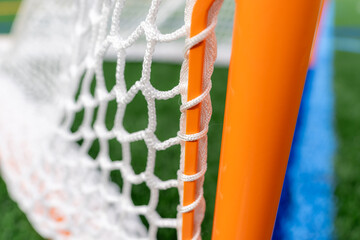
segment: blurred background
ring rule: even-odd
[[[311,63],[309,69],[298,120],[274,233],[273,239],[360,239],[360,48],[360,0],[332,0],[325,4]],[[223,117],[227,73],[228,69],[222,65],[218,65],[215,69],[213,77],[212,101],[214,111],[209,131],[209,164],[204,188],[207,205],[207,211],[203,226],[203,239],[210,239],[216,186],[218,160],[220,153],[221,132]],[[16,239],[20,240],[27,239],[31,240],[42,239],[33,229],[25,216],[9,196],[4,182],[0,179],[0,240]],[[7,38],[21,1],[15,0],[0,0],[0,38]],[[180,68],[179,64],[155,63],[151,74],[160,77],[166,75],[177,75]],[[126,78],[136,79],[141,67],[140,62],[132,62],[127,64]],[[110,79],[115,67],[115,62],[108,62],[103,66]]]

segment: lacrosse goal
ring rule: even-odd
[[[12,31],[10,44],[0,54],[0,154],[1,172],[11,195],[25,213],[34,227],[43,237],[53,239],[156,239],[160,228],[175,228],[179,239],[200,239],[205,207],[203,186],[207,155],[207,133],[212,110],[210,100],[211,78],[217,51],[215,28],[222,0],[61,0],[25,0]],[[225,5],[235,10],[233,39],[217,196],[213,232],[213,239],[270,239],[290,148],[321,1],[278,1],[262,0],[260,4],[253,1],[237,0],[237,5]],[[180,98],[178,131],[165,139],[160,139],[157,130],[166,127],[158,124],[158,103],[176,98]],[[153,59],[181,59],[182,66],[178,76],[165,76],[163,80],[175,79],[173,86],[166,90],[155,88],[151,73]],[[123,124],[132,102],[141,94],[146,106],[145,126],[134,130]],[[179,157],[164,159],[178,166],[178,172],[167,178],[157,177],[156,170],[161,152],[171,151],[178,146]],[[176,189],[175,216],[166,216],[158,212],[162,192]],[[124,76],[126,62],[141,58],[142,66],[140,77],[131,83]],[[142,153],[147,162],[142,172],[134,169],[135,155],[131,145],[142,141],[147,150]],[[231,30],[219,35],[219,55],[226,59],[225,47],[230,44]],[[108,81],[104,66],[105,59],[116,60],[115,82]],[[145,185],[148,190],[144,204],[138,204],[132,195],[137,185]],[[135,115],[133,122],[140,121]]]

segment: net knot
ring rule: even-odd
[[[183,182],[192,182],[197,180],[204,176],[207,170],[207,165],[205,164],[203,164],[201,170],[195,174],[189,175],[184,174],[184,173],[179,170],[177,174],[178,174],[178,179],[182,181]]]
[[[141,24],[142,27],[145,33],[146,39],[147,41],[151,41],[153,40],[158,41],[160,32],[159,31],[155,25],[147,21],[143,21]]]
[[[180,110],[182,112],[186,111],[186,110],[191,108],[199,104],[200,103],[209,95],[212,85],[211,81],[210,80],[205,90],[202,94],[195,98],[181,105]]]
[[[191,211],[195,209],[201,202],[202,201],[204,201],[203,196],[203,189],[201,188],[199,193],[195,201],[188,205],[184,206],[179,205],[177,209],[178,209],[178,212],[182,213],[186,213]]]
[[[189,134],[183,133],[179,131],[178,134],[177,134],[181,141],[188,142],[196,141],[199,140],[207,135],[208,129],[207,125],[203,130],[197,133],[191,134]]]
[[[216,20],[214,20],[208,27],[196,35],[192,37],[185,40],[185,42],[184,55],[187,56],[189,52],[190,49],[204,40],[213,32],[216,25]]]

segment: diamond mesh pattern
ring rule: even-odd
[[[206,168],[207,142],[206,134],[211,114],[211,106],[209,94],[211,83],[210,79],[216,55],[215,22],[222,1],[216,1],[210,11],[208,28],[193,38],[189,37],[192,10],[195,0],[186,0],[183,24],[174,30],[163,33],[158,28],[158,14],[165,11],[162,6],[176,4],[180,1],[147,0],[148,8],[143,18],[133,30],[122,31],[122,27],[127,24],[122,16],[125,12],[127,0],[80,0],[76,1],[36,0],[26,0],[14,31],[13,48],[1,56],[0,81],[0,110],[3,114],[0,118],[0,144],[1,170],[12,196],[19,204],[39,233],[48,238],[57,239],[155,239],[159,228],[176,228],[181,238],[181,213],[195,209],[196,216],[195,239],[200,238],[200,225],[203,218],[205,205],[202,194],[202,185]],[[157,90],[152,84],[151,75],[152,57],[158,45],[175,41],[183,41],[184,58],[179,76],[175,76],[180,82],[168,91]],[[165,101],[180,95],[182,100],[179,134],[161,142],[155,134],[157,128],[156,101]],[[204,91],[202,95],[187,103],[188,55],[189,49],[205,38],[207,47],[204,62]],[[181,145],[181,159],[168,159],[179,165],[178,177],[168,180],[161,180],[154,172],[157,153],[175,145]],[[125,110],[139,93],[146,100],[148,121],[146,128],[133,132],[128,131],[124,126]],[[127,51],[139,41],[146,41],[141,76],[133,85],[129,86],[124,76]],[[162,218],[157,211],[160,191],[177,187],[180,194],[177,218]],[[199,140],[199,173],[192,176],[184,176],[183,171],[185,141]],[[185,135],[186,109],[202,103],[201,132],[193,135]],[[147,162],[144,172],[136,173],[132,167],[131,143],[143,140],[147,148]],[[109,51],[116,52],[116,83],[109,88],[103,70],[104,58]],[[182,190],[184,181],[197,181],[197,200],[189,206],[182,206]],[[138,206],[134,204],[131,193],[133,185],[145,184],[150,191],[149,204]],[[109,141],[116,141],[121,147],[122,159],[110,159]],[[116,113],[110,129],[106,123],[109,104],[116,100]],[[110,172],[119,172],[122,177],[122,186],[111,180]],[[98,144],[99,151],[93,159],[89,154],[94,143]],[[81,125],[74,129],[75,118],[79,113],[83,114]],[[147,229],[139,217],[144,216],[149,224]]]

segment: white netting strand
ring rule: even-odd
[[[216,55],[215,24],[222,0],[216,0],[210,10],[207,28],[195,37],[189,38],[192,10],[196,0],[186,0],[182,25],[163,33],[158,25],[166,20],[164,8],[179,6],[179,0],[150,0],[144,1],[148,6],[135,28],[126,28],[126,19],[132,17],[126,11],[128,4],[134,4],[134,0],[26,0],[15,26],[12,46],[0,56],[0,155],[1,171],[11,195],[18,203],[38,232],[44,237],[54,239],[156,239],[159,228],[176,228],[181,239],[181,214],[195,209],[195,226],[194,239],[200,239],[200,227],[204,214],[205,205],[202,187],[206,169],[207,147],[207,131],[211,113],[210,91],[211,87],[211,76]],[[182,40],[184,57],[177,84],[169,90],[160,90],[153,86],[151,78],[152,59],[158,45]],[[174,98],[181,95],[179,130],[177,134],[162,142],[156,134],[157,122],[156,102]],[[187,102],[188,60],[189,48],[206,38],[203,80],[203,94],[191,101]],[[168,159],[179,165],[178,178],[163,180],[155,174],[157,153],[181,144],[180,159]],[[145,128],[131,132],[124,125],[125,112],[138,94],[144,97],[147,109],[147,124]],[[140,77],[131,87],[125,77],[125,67],[128,51],[140,41],[146,41]],[[173,188],[179,191],[177,218],[161,217],[157,210],[160,192]],[[190,176],[183,173],[185,142],[199,140],[199,173]],[[186,110],[201,103],[201,132],[190,135],[185,134]],[[145,170],[139,173],[132,168],[133,157],[130,144],[143,140],[147,149]],[[110,50],[116,54],[115,82],[110,87],[104,72],[104,58]],[[183,185],[187,181],[197,181],[197,199],[187,207],[182,205]],[[133,185],[145,184],[150,191],[148,205],[136,205],[132,196]],[[115,141],[121,149],[122,159],[111,159],[110,154],[110,141]],[[109,105],[116,103],[115,115],[110,128],[108,124]],[[112,180],[110,176],[113,171],[121,174],[121,184]],[[95,143],[99,146],[95,157],[89,154]],[[81,125],[75,127],[79,113],[82,117]],[[148,227],[143,224],[141,217],[146,219]]]

